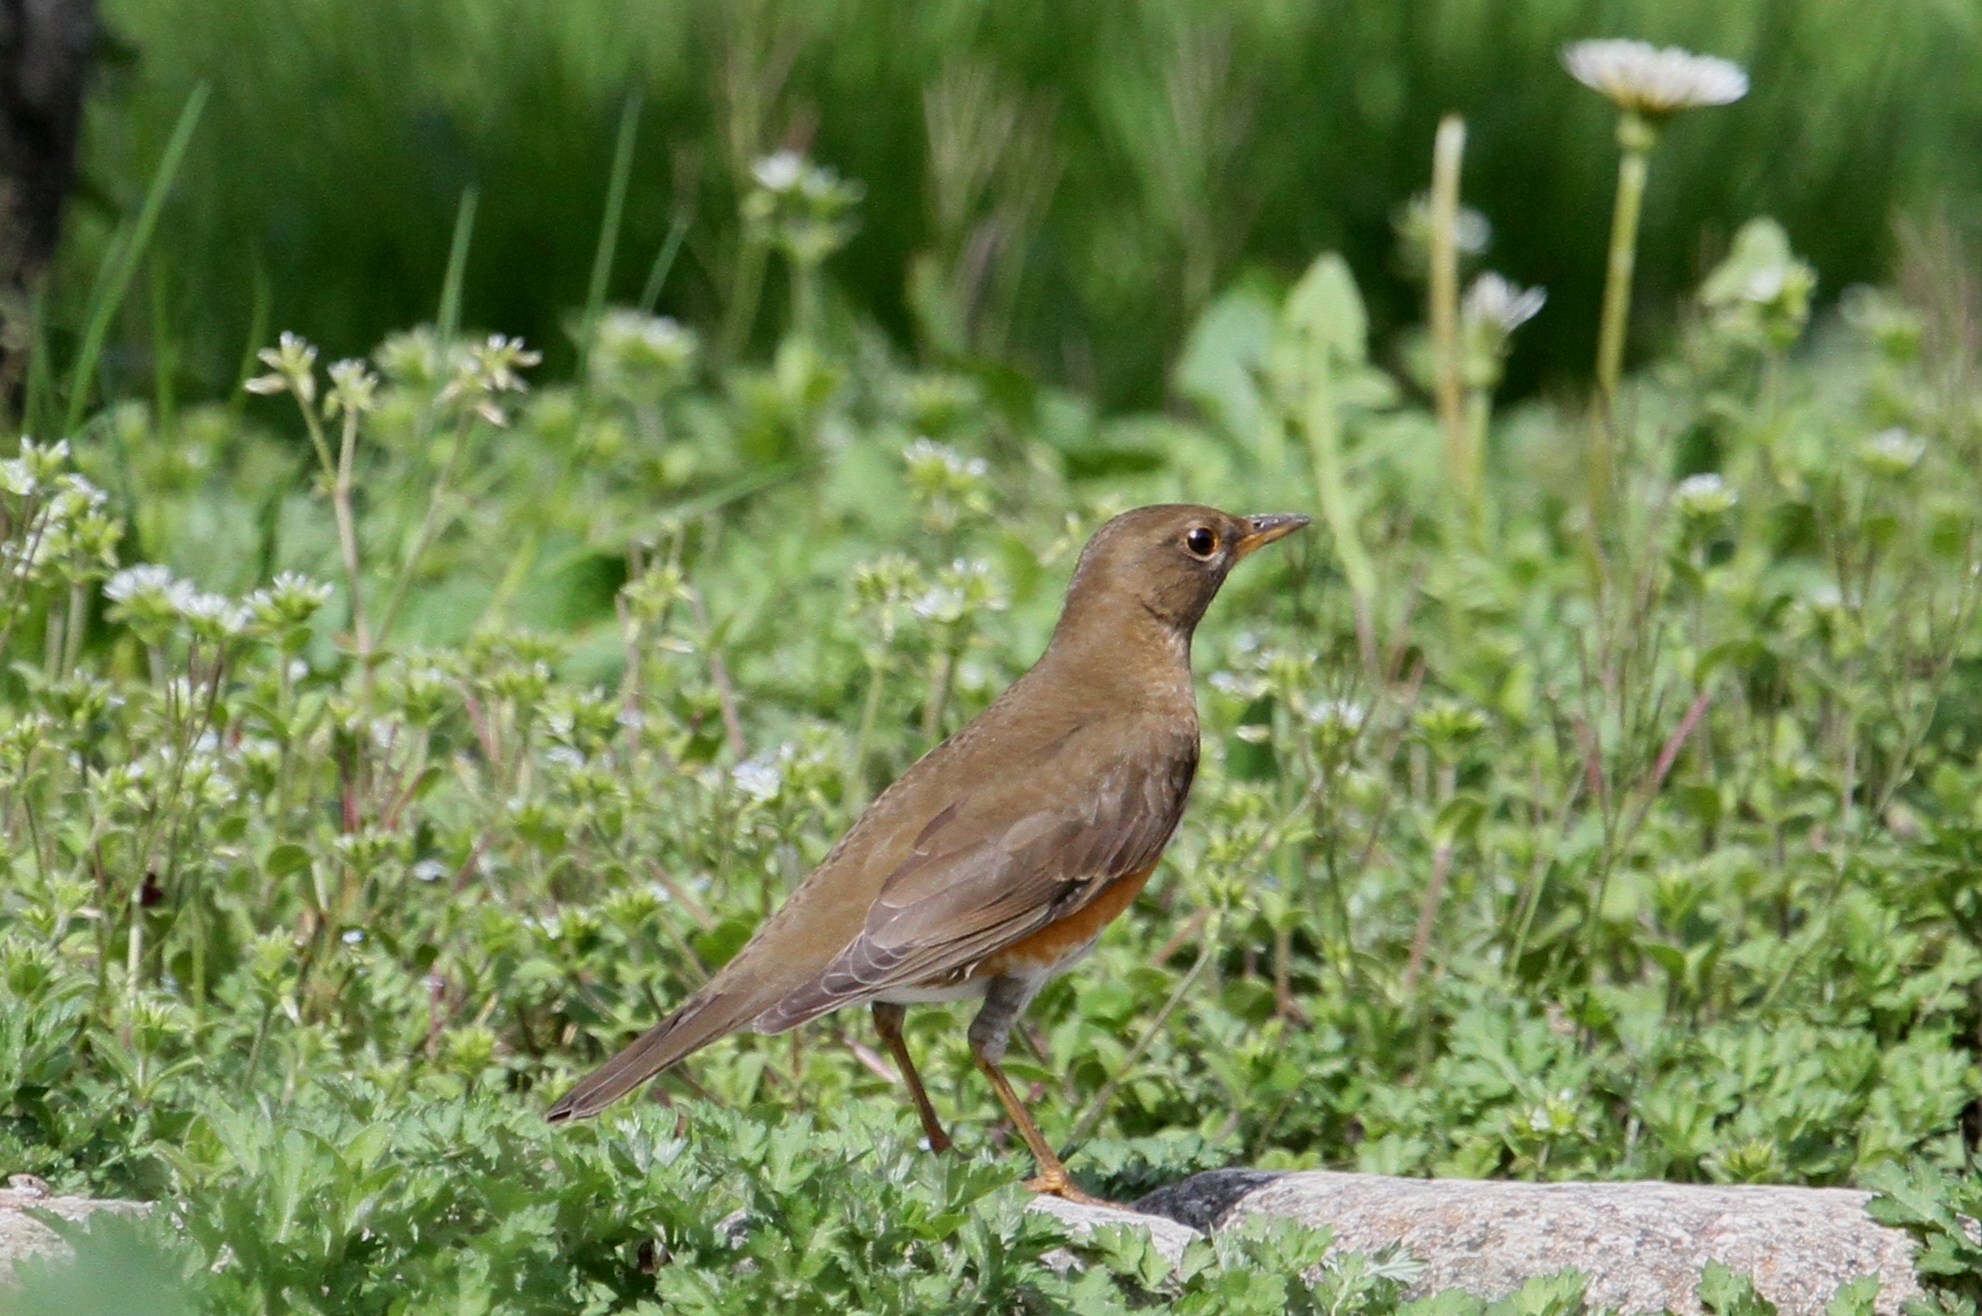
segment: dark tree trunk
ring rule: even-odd
[[[16,394],[27,344],[31,295],[56,248],[65,203],[73,184],[84,91],[97,34],[96,0],[0,0],[0,406]]]

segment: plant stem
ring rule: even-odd
[[[868,685],[850,760],[845,796],[849,802],[866,803],[866,765],[877,723],[883,693],[886,670],[885,658],[877,656],[868,661]]]
[[[1608,254],[1607,274],[1602,310],[1597,369],[1599,392],[1607,413],[1613,408],[1620,379],[1635,262],[1635,249],[1650,152],[1656,141],[1656,128],[1642,116],[1628,112],[1619,120],[1618,139],[1621,150],[1618,182]]]
[[[1635,259],[1635,249],[1650,152],[1658,136],[1656,126],[1641,115],[1627,110],[1619,119],[1618,140],[1621,152],[1600,327],[1597,363],[1598,402],[1592,426],[1588,468],[1592,552],[1608,506],[1617,433],[1616,396],[1621,377]]]
[[[754,228],[747,227],[739,256],[729,305],[726,309],[719,341],[719,355],[727,363],[736,360],[747,345],[758,307],[767,252],[766,243]]]
[[[792,299],[792,326],[799,339],[809,342],[816,341],[819,318],[819,295],[817,266],[813,262],[794,260],[790,262],[790,272]]]
[[[922,728],[923,737],[928,744],[933,745],[941,738],[943,717],[952,688],[958,652],[960,647],[954,635],[949,635],[938,653],[925,704]]]
[[[373,641],[364,610],[360,558],[352,499],[352,477],[358,426],[358,414],[348,410],[344,413],[339,452],[333,457],[317,413],[311,403],[298,396],[297,400],[324,475],[331,481],[331,496],[341,555],[350,595],[350,614],[353,643],[361,665],[361,685],[369,706],[372,683],[372,663]]]
[[[64,642],[59,675],[65,678],[73,674],[80,659],[84,632],[87,628],[89,597],[81,581],[76,579],[70,586],[67,617],[64,630]]]
[[[472,413],[464,413],[457,425],[453,442],[441,471],[430,493],[427,507],[402,566],[379,622],[377,636],[382,640],[388,636],[405,601],[421,560],[439,529],[442,511],[452,490],[468,444],[473,421]]]
[[[1465,127],[1462,118],[1450,114],[1440,122],[1435,139],[1431,201],[1431,238],[1429,268],[1429,319],[1436,365],[1435,388],[1437,411],[1445,434],[1448,475],[1469,505],[1476,504],[1479,494],[1465,417],[1459,343],[1457,222],[1459,205],[1460,168],[1465,142]]]

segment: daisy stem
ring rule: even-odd
[[[1618,139],[1621,150],[1617,191],[1609,248],[1597,360],[1598,414],[1593,428],[1589,470],[1593,524],[1600,520],[1608,499],[1617,426],[1616,399],[1621,374],[1635,260],[1635,249],[1650,152],[1656,140],[1656,127],[1641,114],[1627,110],[1619,120]]]
[[[1613,407],[1621,371],[1635,260],[1635,248],[1650,151],[1655,141],[1655,129],[1639,114],[1627,111],[1620,121],[1618,136],[1622,151],[1608,257],[1607,277],[1603,302],[1597,368],[1599,390],[1606,409]]]

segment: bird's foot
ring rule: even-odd
[[[1062,1169],[1059,1173],[1045,1172],[1024,1181],[1023,1187],[1036,1193],[1053,1195],[1080,1205],[1122,1210],[1130,1209],[1119,1203],[1092,1195],[1080,1188]]]

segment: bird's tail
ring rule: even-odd
[[[593,1116],[657,1074],[703,1046],[731,1032],[749,1020],[745,1003],[727,994],[705,994],[693,998],[634,1041],[567,1092],[546,1111],[546,1119],[553,1122]]]

